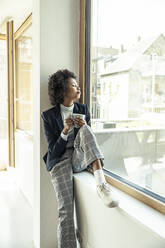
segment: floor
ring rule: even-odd
[[[23,195],[18,188],[15,182],[13,174],[6,171],[0,171],[0,248],[33,248],[33,243],[32,239],[33,235],[33,226],[32,209]]]

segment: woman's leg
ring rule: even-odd
[[[105,158],[104,157],[97,143],[96,138],[92,130],[88,125],[83,125],[79,130],[79,132],[78,132],[74,142],[74,151],[72,157],[73,171],[75,172],[79,172],[87,168],[88,165],[94,165],[93,169],[98,168],[100,168],[100,164],[102,169],[102,161],[100,161],[100,159],[102,160]],[[94,163],[93,164],[94,161],[98,161]]]
[[[106,205],[110,207],[115,207],[119,204],[118,203],[115,199],[114,201],[114,195],[112,198],[112,193],[110,187],[106,182],[102,168],[103,164],[103,159],[104,157],[100,150],[100,149],[97,143],[96,138],[92,130],[88,125],[85,125],[80,128],[79,132],[78,132],[74,142],[74,150],[72,158],[72,164],[74,173],[75,172],[79,172],[87,168],[87,166],[93,167],[92,168],[95,177],[97,188],[97,193],[104,203]]]
[[[102,165],[100,160],[98,160],[100,159],[96,160],[92,163],[93,171],[94,172],[97,170],[102,169]]]
[[[56,197],[58,202],[59,219],[58,232],[57,234],[58,238],[58,248],[77,248],[75,232],[74,219],[73,212],[74,214],[73,193],[73,174],[72,167],[70,159],[66,159],[65,161],[62,161],[55,165],[54,169],[51,173],[51,179],[56,193]]]

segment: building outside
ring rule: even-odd
[[[158,125],[163,126],[165,115],[165,86],[164,88],[165,80],[165,38],[162,34],[157,37],[142,41],[141,40],[132,48],[116,55],[98,58],[97,63],[93,62],[93,65],[97,64],[97,79],[95,78],[95,107],[94,111],[98,109],[97,104],[99,107],[99,113],[95,114],[95,118],[99,119],[102,122],[114,122],[121,126],[127,127],[130,126],[135,126]]]

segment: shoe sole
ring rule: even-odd
[[[118,207],[118,202],[114,201],[113,201],[110,203],[106,205],[110,208],[113,208]]]

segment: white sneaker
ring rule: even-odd
[[[118,201],[114,200],[112,197],[111,189],[110,188],[109,184],[105,182],[105,183],[98,185],[97,186],[97,191],[98,195],[104,203],[107,206],[111,208],[119,206],[118,205]]]

